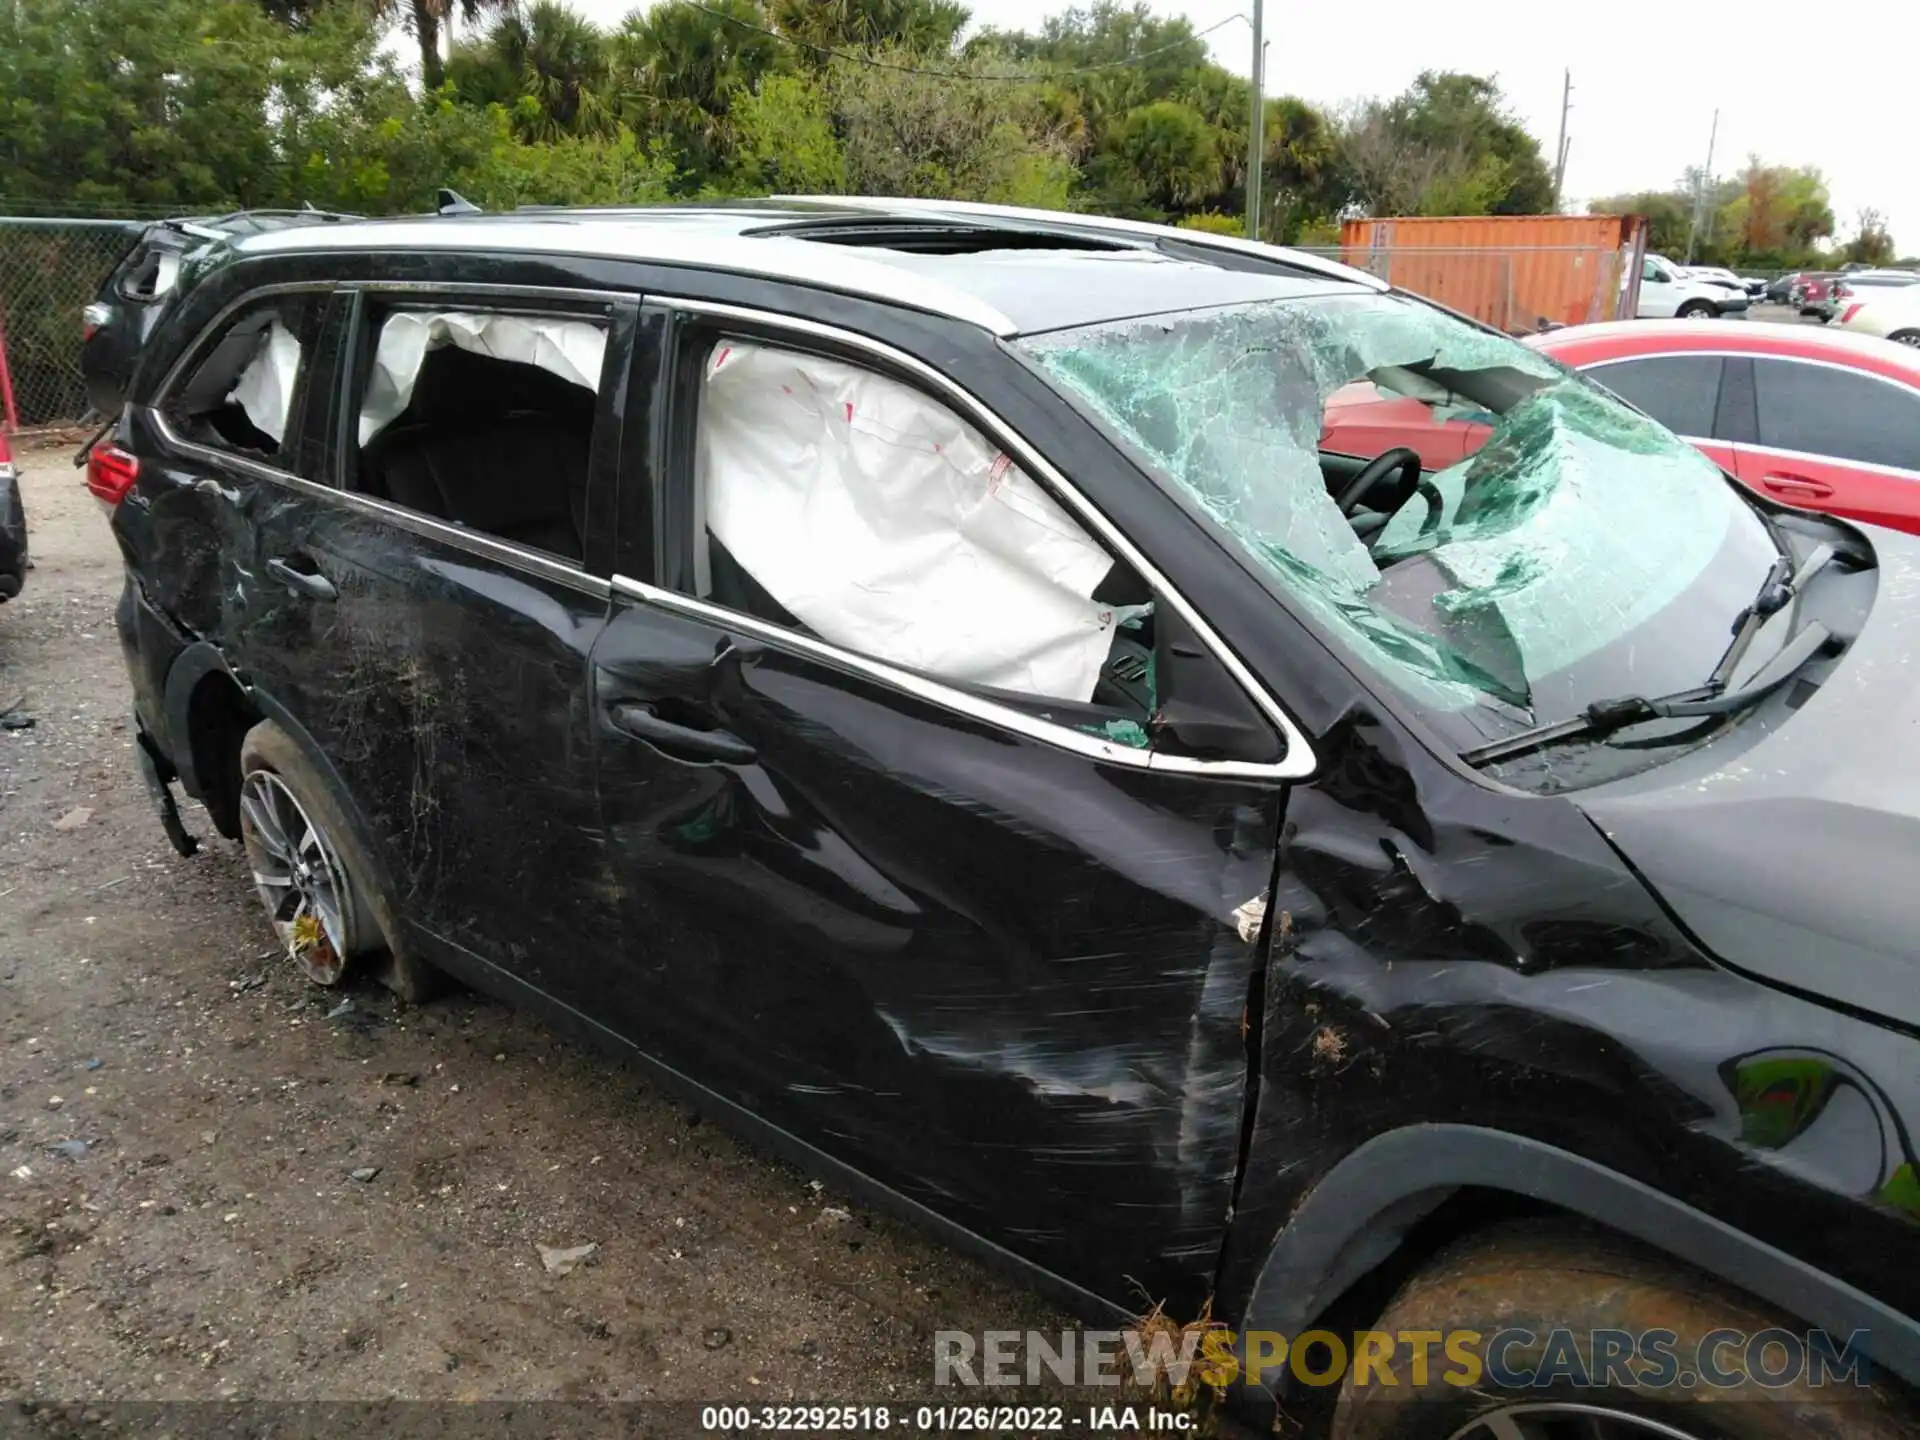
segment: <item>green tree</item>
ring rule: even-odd
[[[846,161],[835,133],[833,112],[825,91],[809,73],[770,75],[757,91],[740,95],[733,101],[733,157],[725,188],[737,194],[798,193],[836,193],[846,189]]]
[[[1330,119],[1321,110],[1297,98],[1281,96],[1266,102],[1263,129],[1266,156],[1263,171],[1263,238],[1291,243],[1305,225],[1327,222],[1336,216],[1345,198],[1337,192],[1339,137]]]
[[[1413,145],[1461,157],[1454,169],[1485,176],[1480,193],[1498,192],[1489,212],[1469,211],[1461,213],[1541,214],[1553,208],[1552,177],[1538,142],[1507,110],[1504,96],[1492,78],[1462,73],[1425,71],[1390,107],[1396,129]]]
[[[267,126],[268,109],[302,87],[297,68],[282,62],[287,53],[311,47],[311,37],[292,37],[246,0],[19,0],[0,7],[0,172],[9,195],[37,201],[74,203],[89,208],[120,206],[197,207],[284,202],[286,178]]]
[[[1552,179],[1536,140],[1506,111],[1504,98],[1494,80],[1469,74],[1427,71],[1397,98],[1364,102],[1349,111],[1340,130],[1340,158],[1343,186],[1350,198],[1377,214],[1534,214],[1552,209]]]
[[[1857,213],[1855,235],[1842,247],[1848,261],[1874,266],[1884,266],[1892,262],[1896,254],[1896,248],[1881,212],[1868,206]]]
[[[777,38],[764,32],[764,18],[754,0],[713,0],[708,6],[670,0],[630,14],[614,39],[613,64],[623,119],[638,131],[663,137],[686,175],[686,186],[696,189],[723,171],[734,145],[732,110],[738,96],[752,93],[782,60],[783,48]]]
[[[396,25],[414,40],[418,49],[423,88],[437,90],[444,79],[444,67],[440,53],[440,37],[457,20],[464,25],[476,24],[489,14],[512,9],[516,0],[359,0],[382,25]]]
[[[1221,173],[1221,156],[1216,132],[1198,111],[1177,101],[1157,101],[1133,110],[1118,127],[1111,141],[1112,152],[1137,178],[1145,201],[1161,213],[1172,213],[1196,205],[1218,189]]]
[[[1232,236],[1241,236],[1245,234],[1245,222],[1238,216],[1211,211],[1202,211],[1183,217],[1178,223],[1179,228],[1188,229],[1213,234]]]
[[[1146,0],[1096,0],[1093,4],[1046,17],[1038,34],[985,31],[972,45],[1009,54],[1048,72],[1087,70],[1096,66],[1116,67],[1100,73],[1120,80],[1127,88],[1123,110],[1176,94],[1194,71],[1208,65],[1206,43],[1184,17],[1160,18]]]
[[[607,35],[559,0],[535,0],[531,7],[503,14],[480,41],[458,46],[449,60],[447,76],[462,100],[507,105],[524,139],[553,140],[567,135],[610,134],[617,128],[617,101],[613,91],[612,45]]]
[[[1591,208],[1600,213],[1622,215],[1643,215],[1649,219],[1648,251],[1677,257],[1685,252],[1691,220],[1691,202],[1685,195],[1670,191],[1655,191],[1609,197],[1591,202]]]
[[[858,193],[966,199],[1061,208],[1066,204],[1072,185],[1071,139],[1058,128],[1057,116],[1034,85],[994,79],[959,81],[844,59],[834,61],[825,77],[845,161],[848,187]],[[953,60],[954,67],[984,75],[1005,74],[1006,58],[990,55]],[[882,50],[875,55],[893,66],[907,67],[912,52]]]
[[[806,50],[808,59],[816,65],[826,64],[828,51],[842,52],[880,47],[900,49],[921,57],[949,55],[970,17],[970,10],[958,0],[771,0],[767,10],[776,28]]]

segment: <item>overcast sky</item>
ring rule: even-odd
[[[1881,209],[1903,254],[1920,251],[1920,165],[1915,164],[1912,116],[1920,71],[1911,0],[1855,0],[1830,12],[1772,0],[1715,11],[1715,7],[1568,3],[1564,0],[1361,0],[1348,4],[1267,2],[1268,89],[1325,104],[1401,91],[1423,67],[1496,74],[1516,113],[1551,156],[1558,126],[1563,69],[1571,67],[1574,88],[1566,194],[1570,201],[1671,185],[1689,165],[1704,162],[1715,108],[1721,112],[1713,166],[1721,176],[1738,171],[1751,151],[1771,163],[1818,165],[1827,176],[1842,236],[1852,233],[1859,208]],[[969,0],[976,24],[1036,29],[1043,15],[1069,7],[1044,0]],[[1156,13],[1187,16],[1199,29],[1251,10],[1252,0],[1152,0]],[[1208,37],[1218,63],[1245,75],[1251,55],[1251,25],[1235,20]],[[634,7],[634,0],[567,0],[577,10],[611,26]]]

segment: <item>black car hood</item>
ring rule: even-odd
[[[1778,730],[1717,770],[1677,783],[1588,792],[1573,799],[1707,948],[1732,967],[1920,1029],[1920,709],[1920,538],[1880,530],[1873,535],[1880,576],[1872,613],[1833,675]]]

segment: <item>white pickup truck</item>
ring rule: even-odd
[[[1744,314],[1751,301],[1742,291],[1688,277],[1682,268],[1660,255],[1647,255],[1643,261],[1637,311],[1638,318],[1708,318]]]

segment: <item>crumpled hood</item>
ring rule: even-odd
[[[1879,530],[1873,537],[1880,568],[1875,605],[1861,633],[1830,679],[1779,730],[1720,770],[1682,782],[1573,798],[1706,947],[1723,960],[1748,972],[1920,1028],[1920,539]]]

